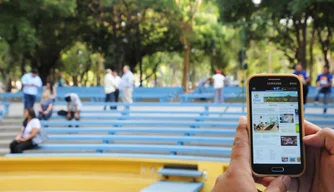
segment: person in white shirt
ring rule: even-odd
[[[17,135],[15,139],[10,145],[10,153],[23,153],[24,150],[35,148],[36,146],[38,146],[33,143],[33,139],[38,133],[41,128],[40,120],[36,118],[36,116],[35,112],[33,108],[28,108],[27,110],[26,108],[24,115],[25,115],[25,119],[23,122],[22,128],[21,129]]]
[[[123,74],[121,82],[119,88],[123,93],[123,102],[128,103],[133,103],[133,74],[130,70],[129,66],[124,66],[123,69],[124,74]]]
[[[33,107],[36,100],[36,97],[38,93],[38,88],[42,86],[42,82],[39,76],[38,75],[38,71],[35,69],[34,69],[29,73],[25,74],[21,79],[22,85],[23,85],[24,101],[24,109],[31,108]]]
[[[223,73],[219,70],[217,70],[215,76],[214,74],[212,78],[213,80],[213,84],[215,92],[214,102],[217,103],[223,103],[224,101],[224,95],[223,97],[224,89],[224,84],[225,76],[220,73]]]
[[[122,80],[120,76],[117,75],[119,74],[115,71],[113,71],[113,74],[112,72],[114,79],[115,77],[116,89],[114,93],[115,102],[118,102],[119,98],[119,92],[120,94],[119,88],[121,81]],[[111,108],[116,109],[118,108],[115,106]]]
[[[65,95],[65,100],[67,103],[67,109],[68,107],[67,116],[67,120],[72,120],[73,118],[78,121],[79,119],[80,121],[80,112],[82,108],[82,103],[79,97],[76,93],[70,93]]]
[[[115,100],[116,82],[116,81],[113,75],[112,76],[112,71],[111,69],[107,69],[106,71],[107,73],[104,78],[104,88],[106,96],[105,98],[105,102],[114,102]],[[107,106],[104,106],[104,110],[106,110]],[[110,109],[113,109],[112,105],[111,107],[110,105]]]

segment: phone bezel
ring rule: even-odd
[[[251,163],[252,169],[254,174],[258,176],[272,176],[283,175],[298,176],[302,175],[305,170],[305,148],[302,139],[304,135],[304,114],[302,92],[303,92],[302,87],[302,83],[299,78],[295,75],[291,74],[267,74],[265,75],[255,75],[250,77],[247,82],[247,93],[248,115],[248,125],[250,133],[251,149]],[[298,96],[299,118],[300,127],[301,159],[301,164],[253,164],[253,141],[252,137],[253,133],[252,126],[252,113],[251,106],[252,108],[251,93],[251,86],[253,79],[259,79],[258,81],[262,83],[267,82],[269,78],[281,79],[277,82],[291,82],[292,80],[298,82],[296,87],[298,88],[297,93],[298,91]],[[283,167],[285,171],[278,173],[270,170],[274,167]],[[273,87],[275,86],[270,86]]]

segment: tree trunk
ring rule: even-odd
[[[190,49],[190,42],[187,42],[187,40],[185,40],[184,49],[184,60],[183,65],[184,63],[183,70],[183,76],[182,85],[184,88],[184,90],[187,94],[188,90],[188,81],[189,67],[190,51],[191,47]]]
[[[314,62],[313,47],[316,37],[316,29],[314,28],[312,29],[312,33],[309,49],[309,53],[310,57],[309,64],[309,72],[311,83],[313,79],[313,75],[312,71],[313,73]]]
[[[23,56],[20,67],[21,77],[26,73],[25,68],[26,64],[26,60]]]
[[[97,80],[96,85],[97,86],[101,86],[101,79],[100,74],[97,74],[96,77],[96,82]]]
[[[306,69],[308,65],[307,60],[307,20],[308,18],[307,13],[304,19],[304,23],[301,24],[302,35],[301,50],[301,60],[302,64],[304,67],[304,69]]]
[[[73,75],[72,78],[73,82],[73,86],[78,86],[78,76],[77,75]]]
[[[297,43],[296,57],[299,63],[305,68],[307,67],[306,52],[306,46],[307,34],[306,36],[307,25],[303,23],[302,22],[301,16],[295,16],[293,20],[294,24],[296,37]],[[306,19],[305,17],[305,21],[306,23]]]
[[[142,59],[140,59],[139,64],[140,78],[140,83],[139,87],[143,87],[143,70]]]
[[[156,87],[158,83],[157,82],[157,72],[155,72],[154,75],[154,87]]]

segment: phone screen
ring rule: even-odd
[[[255,167],[261,169],[261,165],[271,165],[261,171],[268,173],[264,170],[271,172],[284,172],[288,171],[287,167],[291,167],[293,165],[301,165],[303,160],[302,155],[303,148],[302,143],[302,122],[301,113],[300,85],[298,80],[293,77],[270,78],[266,77],[266,79],[251,80],[249,85],[250,93],[250,117],[252,147],[252,162]],[[281,164],[281,168],[277,170],[270,169],[270,167],[276,167]]]

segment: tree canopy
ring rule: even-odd
[[[334,5],[334,0],[283,0],[263,1],[257,6],[250,0],[213,0],[79,0],[40,0],[36,1],[0,0],[0,67],[1,79],[8,85],[29,69],[37,68],[43,81],[48,79],[56,81],[57,72],[62,71],[66,78],[75,85],[100,84],[103,69],[110,68],[121,73],[123,65],[129,65],[138,75],[138,85],[157,85],[157,78],[162,80],[161,85],[175,85],[189,87],[204,76],[210,76],[216,68],[222,69],[226,74],[240,78],[244,62],[248,64],[247,74],[263,72],[287,72],[297,63],[301,63],[305,67],[316,74],[319,64],[331,65],[331,52],[334,48],[333,41],[334,18],[331,9]],[[246,56],[240,66],[240,51],[244,47]]]

